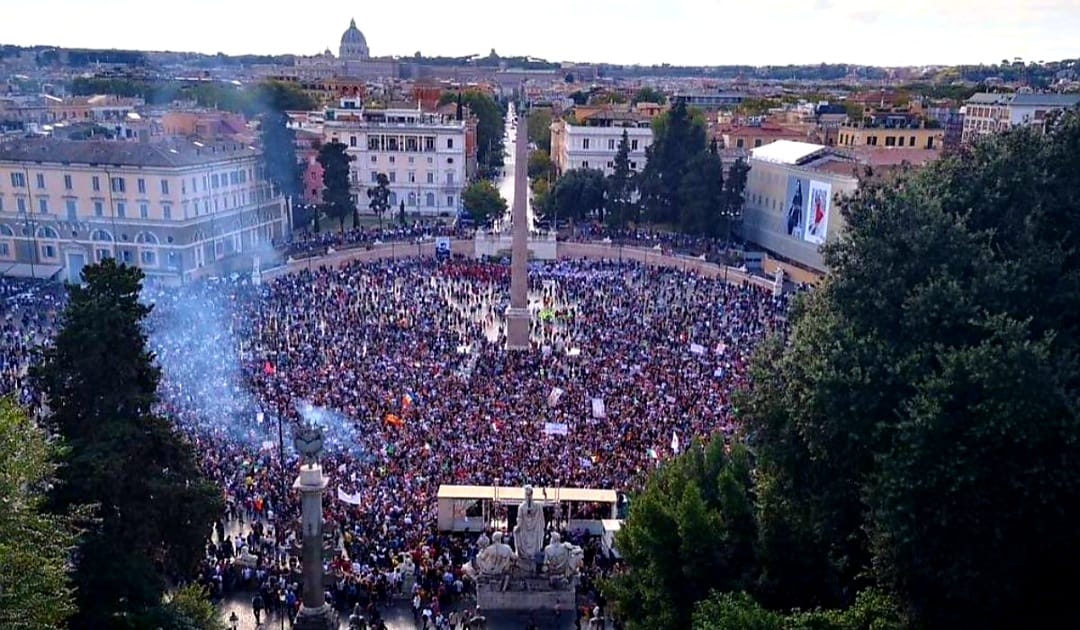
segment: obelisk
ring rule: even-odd
[[[530,346],[530,316],[528,308],[528,263],[529,251],[528,247],[529,229],[527,208],[528,198],[528,165],[527,124],[523,108],[516,111],[518,119],[515,142],[514,193],[511,220],[512,241],[511,256],[511,302],[506,314],[507,320],[507,350],[527,350]]]
[[[323,552],[323,520],[322,497],[328,482],[317,459],[322,452],[323,434],[317,427],[307,426],[297,432],[294,444],[301,457],[300,473],[293,487],[301,492],[302,558],[302,574],[303,580],[302,607],[293,626],[294,630],[338,630],[338,621],[335,610],[325,602]]]

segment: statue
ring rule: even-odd
[[[583,552],[580,547],[562,541],[559,533],[552,533],[550,543],[544,550],[544,566],[548,575],[553,579],[563,578],[568,579],[574,577],[578,572],[583,560]]]
[[[463,568],[466,574],[474,580],[478,577],[483,576],[487,577],[504,575],[509,571],[513,558],[513,552],[509,545],[502,542],[502,532],[496,532],[493,536],[493,542],[482,550],[471,563],[465,564]]]
[[[543,505],[533,501],[533,489],[529,484],[524,487],[525,502],[519,507],[517,515],[517,524],[513,530],[514,534],[515,550],[519,559],[528,562],[534,562],[542,550],[546,525],[543,512]]]
[[[303,425],[295,432],[294,445],[301,458],[301,465],[312,465],[317,464],[323,449],[323,435],[320,428],[312,425]]]

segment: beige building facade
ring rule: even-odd
[[[854,173],[859,164],[852,159],[838,154],[822,145],[782,140],[751,150],[743,216],[743,234],[745,238],[783,260],[814,272],[825,272],[825,266],[820,250],[822,245],[835,240],[844,231],[844,222],[836,202],[837,197],[855,192],[858,182]]]
[[[0,274],[45,277],[77,282],[82,268],[109,256],[143,269],[147,276],[169,282],[182,282],[234,256],[268,250],[272,241],[286,236],[288,225],[281,196],[275,196],[265,178],[260,153],[246,145],[234,143],[203,144],[189,141],[139,142],[77,141],[44,138],[0,144]]]

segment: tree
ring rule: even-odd
[[[539,149],[549,154],[551,150],[550,142],[551,138],[551,131],[550,126],[552,122],[552,111],[548,108],[541,108],[537,107],[529,110],[527,120],[527,129],[529,141],[535,143]]]
[[[292,207],[293,199],[299,197],[303,188],[303,168],[296,155],[295,132],[287,126],[289,117],[282,112],[272,112],[263,115],[260,120],[260,131],[263,154],[263,161],[267,176],[275,189],[275,193],[284,195],[287,216],[292,217]],[[295,225],[290,225],[290,229],[295,229]]]
[[[160,371],[147,347],[143,322],[152,308],[138,301],[143,275],[139,269],[120,265],[110,258],[82,270],[85,286],[71,285],[62,327],[31,376],[47,398],[51,412],[48,421],[68,447],[50,503],[60,515],[76,504],[96,504],[96,518],[79,541],[74,574],[79,609],[70,626],[76,629],[117,627],[124,615],[138,615],[159,605],[168,578],[191,578],[204,554],[204,544],[212,523],[221,517],[224,508],[220,491],[207,481],[197,467],[192,446],[168,420],[154,414]]]
[[[503,216],[508,208],[507,202],[501,195],[496,187],[488,180],[479,180],[469,185],[462,194],[462,202],[465,208],[473,217],[478,226],[498,219]]]
[[[552,216],[547,218],[552,219],[584,220],[594,213],[598,213],[598,220],[603,220],[605,185],[604,172],[597,169],[573,169],[563,174],[555,183],[551,190],[549,209]]]
[[[725,235],[725,249],[729,246],[732,232],[733,226],[741,222],[743,209],[745,202],[745,191],[750,167],[747,161],[740,157],[729,166],[727,176],[724,181],[723,204],[723,216],[724,224],[723,228]]]
[[[633,201],[633,173],[630,168],[629,157],[630,146],[628,136],[628,131],[624,130],[615,156],[612,174],[607,177],[606,184],[605,213],[608,226],[617,230],[625,229],[628,224],[637,220],[637,208]]]
[[[196,585],[188,585],[180,588],[166,596],[159,606],[136,618],[132,626],[162,630],[225,630],[226,626],[217,607],[213,604],[204,588]]]
[[[367,193],[369,200],[369,207],[375,215],[379,218],[380,230],[382,229],[383,216],[389,211],[391,206],[390,200],[389,177],[384,173],[379,173],[376,177],[376,182],[375,186],[368,188]],[[354,226],[359,222],[354,218]],[[402,205],[402,218],[404,215],[404,209]]]
[[[61,452],[9,396],[0,400],[0,503],[3,507],[0,511],[0,626],[7,628],[60,628],[75,611],[75,600],[67,566],[69,556],[75,544],[75,530],[70,515],[49,514],[44,510],[48,485],[56,481],[56,461]]]
[[[632,99],[632,103],[635,104],[643,102],[654,103],[662,105],[667,102],[667,96],[662,92],[649,86],[646,86],[641,88],[637,91]]]
[[[532,207],[537,215],[546,217],[551,214],[551,203],[550,198],[551,186],[547,179],[536,179],[531,182],[532,200]]]
[[[771,600],[825,598],[845,602],[870,579],[894,594],[916,627],[1018,628],[1034,622],[1044,627],[1076,627],[1080,621],[1070,590],[1080,571],[1070,559],[1080,553],[1075,524],[1080,516],[1080,421],[1076,412],[1080,348],[1080,255],[1074,237],[1080,226],[1073,199],[1080,182],[1080,113],[1073,110],[1050,122],[1046,135],[1022,128],[980,143],[968,152],[892,178],[865,176],[856,195],[841,202],[846,234],[823,249],[831,274],[794,314],[791,344],[771,344],[755,363],[750,393],[738,403],[758,457],[758,475],[770,485],[759,492],[764,531],[761,546]]]
[[[689,163],[679,189],[680,229],[687,233],[713,238],[717,236],[726,221],[724,204],[725,200],[722,161],[718,153],[715,140],[710,150],[694,156]]]
[[[776,612],[764,608],[747,593],[715,593],[708,599],[698,604],[693,616],[693,630],[711,630],[719,628],[737,628],[741,630],[904,630],[910,627],[909,622],[892,598],[878,591],[868,590],[859,593],[853,606],[844,610],[824,610],[820,609],[804,612]]]
[[[356,207],[350,186],[350,170],[349,163],[355,158],[348,154],[346,145],[340,142],[334,141],[321,145],[317,159],[323,170],[323,210],[328,217],[335,218],[339,221],[339,228],[343,233],[345,217],[356,215]]]
[[[642,202],[648,218],[652,223],[679,224],[679,196],[682,179],[692,159],[706,150],[706,131],[704,119],[698,112],[689,110],[681,100],[670,110],[653,121],[654,143],[646,150],[647,160],[641,179]]]
[[[503,141],[505,126],[504,112],[489,94],[475,90],[468,90],[460,94],[460,98],[468,107],[472,115],[477,116],[477,159],[485,173],[493,172],[503,166]],[[459,92],[447,92],[440,95],[439,106],[458,101]]]
[[[706,598],[711,590],[736,591],[746,590],[756,579],[754,546],[756,534],[749,453],[736,443],[727,454],[723,436],[716,436],[705,446],[694,443],[686,452],[657,470],[648,480],[644,490],[632,497],[628,518],[616,538],[616,545],[631,570],[612,578],[603,586],[617,613],[630,629],[672,630],[689,627],[694,604]]]
[[[549,155],[546,150],[540,149],[529,152],[528,161],[528,175],[530,179],[545,179],[550,180],[553,168],[553,164]]]

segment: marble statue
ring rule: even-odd
[[[473,561],[464,565],[465,573],[475,580],[478,576],[498,576],[506,574],[510,569],[513,558],[513,552],[509,545],[502,542],[502,532],[495,532],[492,543],[481,550]]]
[[[525,502],[519,507],[517,515],[517,523],[513,530],[516,554],[521,560],[531,562],[542,552],[544,536],[546,528],[543,510],[543,504],[533,501],[533,488],[527,484],[524,488]]]
[[[552,533],[550,542],[544,550],[544,567],[548,575],[553,578],[570,578],[577,574],[583,560],[583,552],[580,547],[562,541],[559,533]]]

